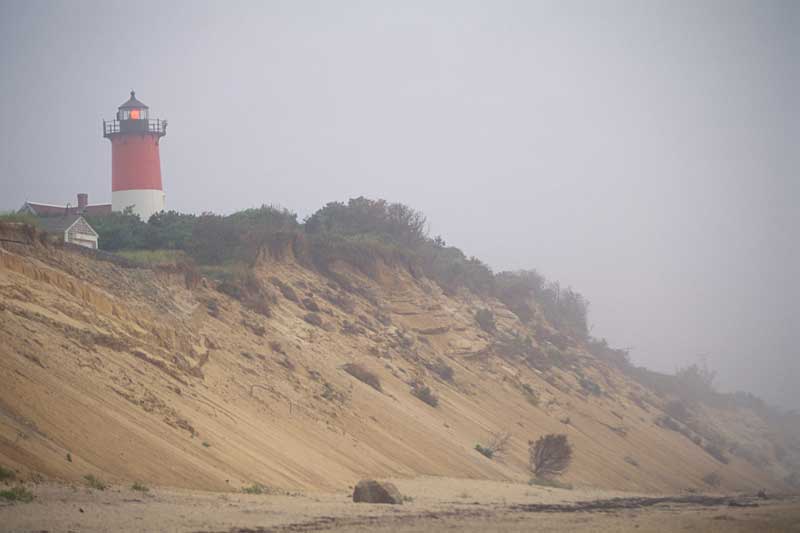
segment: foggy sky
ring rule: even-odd
[[[154,116],[169,119],[168,134],[160,146],[168,209],[225,212],[263,204],[279,204],[306,216],[329,201],[362,195],[407,203],[428,215],[431,231],[497,270],[533,267],[588,297],[593,334],[632,350],[633,362],[669,373],[705,354],[723,390],[746,389],[783,406],[800,407],[797,319],[800,150],[800,3],[758,1],[506,2],[500,1],[171,3],[151,2],[0,2],[0,210],[16,209],[26,200],[74,203],[76,192],[89,192],[91,202],[110,202],[110,144],[102,138],[101,118],[112,118],[132,87]]]

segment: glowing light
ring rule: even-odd
[[[140,111],[137,109],[135,109],[130,112],[130,118],[136,120],[138,120],[140,117]]]

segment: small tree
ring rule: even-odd
[[[565,434],[549,434],[539,438],[536,442],[529,441],[529,467],[536,478],[547,478],[563,474],[569,468],[572,458],[572,448]]]
[[[489,443],[489,448],[492,452],[492,456],[499,456],[504,454],[507,450],[508,444],[512,435],[508,432],[499,432],[493,434]]]

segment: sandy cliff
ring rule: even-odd
[[[686,436],[656,424],[668,402],[568,341],[563,349],[565,359],[537,367],[498,350],[497,335],[481,330],[474,318],[477,309],[492,309],[502,335],[531,336],[536,346],[543,346],[547,323],[533,330],[497,301],[483,300],[467,292],[446,296],[437,285],[402,268],[380,264],[369,277],[343,264],[336,266],[337,282],[297,263],[290,253],[263,256],[253,270],[261,302],[243,302],[220,291],[214,282],[177,269],[128,268],[66,249],[4,242],[0,251],[0,463],[31,475],[75,481],[90,473],[109,481],[139,480],[151,484],[218,490],[236,489],[254,482],[290,489],[340,489],[365,476],[399,478],[426,475],[518,481],[527,479],[527,442],[545,433],[564,432],[574,444],[575,460],[564,480],[576,485],[637,491],[674,491],[705,488],[703,476],[718,471],[724,490],[783,487],[777,480],[787,473],[775,458],[769,428],[754,412],[698,408],[693,416],[729,440],[758,451],[768,462],[748,461],[733,454],[725,465]],[[473,449],[498,431],[511,433],[509,453],[490,461]],[[356,362],[380,377],[380,391],[354,378],[342,367]],[[412,395],[412,384],[425,383],[439,398],[438,406],[431,406]]]

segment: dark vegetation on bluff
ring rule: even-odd
[[[587,302],[579,293],[547,280],[534,270],[494,274],[488,266],[475,257],[467,257],[459,248],[447,245],[441,237],[429,238],[426,229],[427,221],[423,214],[405,205],[360,197],[344,203],[334,202],[328,204],[300,223],[294,213],[270,206],[248,209],[225,216],[208,213],[199,215],[183,214],[173,211],[158,213],[145,222],[130,213],[115,213],[111,216],[91,218],[90,222],[99,234],[101,249],[112,252],[138,250],[181,251],[187,261],[223,275],[233,270],[212,267],[252,264],[263,250],[281,251],[289,247],[299,261],[328,274],[334,261],[343,261],[372,276],[379,262],[404,265],[415,275],[429,277],[450,295],[464,288],[482,296],[493,296],[502,301],[525,322],[530,322],[537,311],[529,302],[536,301],[545,319],[557,329],[578,341],[588,340]]]

